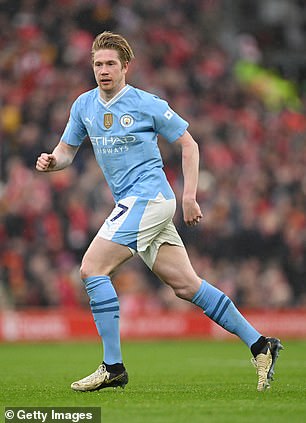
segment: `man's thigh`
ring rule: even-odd
[[[177,292],[184,291],[184,295],[181,296],[190,301],[198,290],[201,284],[201,278],[196,273],[192,266],[186,250],[184,246],[179,246],[166,244],[162,244],[159,249],[152,270],[159,278],[173,288]]]
[[[100,237],[96,236],[93,240],[86,252],[83,258],[81,269],[82,277],[85,277],[99,275],[109,275],[121,264],[133,256],[133,255],[129,248],[123,245],[118,244]]]

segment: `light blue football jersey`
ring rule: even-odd
[[[126,85],[118,94],[106,103],[100,96],[98,87],[79,96],[72,106],[68,123],[61,138],[63,142],[73,146],[80,146],[87,134],[91,141],[97,161],[102,170],[116,202],[129,196],[135,196],[147,199],[154,199],[160,193],[167,199],[174,198],[174,194],[166,178],[163,168],[163,163],[157,143],[158,134],[162,135],[167,141],[171,143],[178,139],[187,129],[188,123],[170,108],[167,102],[154,95],[139,89]]]

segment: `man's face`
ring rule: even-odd
[[[93,64],[93,68],[96,81],[100,89],[100,93],[103,99],[110,99],[115,95],[124,87],[125,83],[125,77],[128,67],[128,63],[122,66],[117,51],[113,49],[100,49],[94,53]]]

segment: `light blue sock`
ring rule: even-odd
[[[250,347],[260,338],[261,334],[255,330],[241,314],[230,299],[221,291],[203,280],[203,281],[199,290],[193,297],[192,302],[203,309],[204,313],[219,325],[228,331],[236,335]]]
[[[101,336],[103,344],[104,362],[109,365],[117,363],[122,363],[122,359],[120,341],[120,329],[119,327],[120,313],[118,297],[109,277],[107,276],[93,276],[83,279],[90,300],[90,304],[95,323],[99,334]]]

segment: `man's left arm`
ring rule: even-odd
[[[193,226],[197,224],[203,216],[199,205],[196,200],[197,187],[198,183],[199,163],[199,152],[198,145],[187,130],[183,135],[177,139],[176,143],[180,143],[182,150],[182,168],[184,179],[184,186],[182,204],[184,220],[187,225]]]

